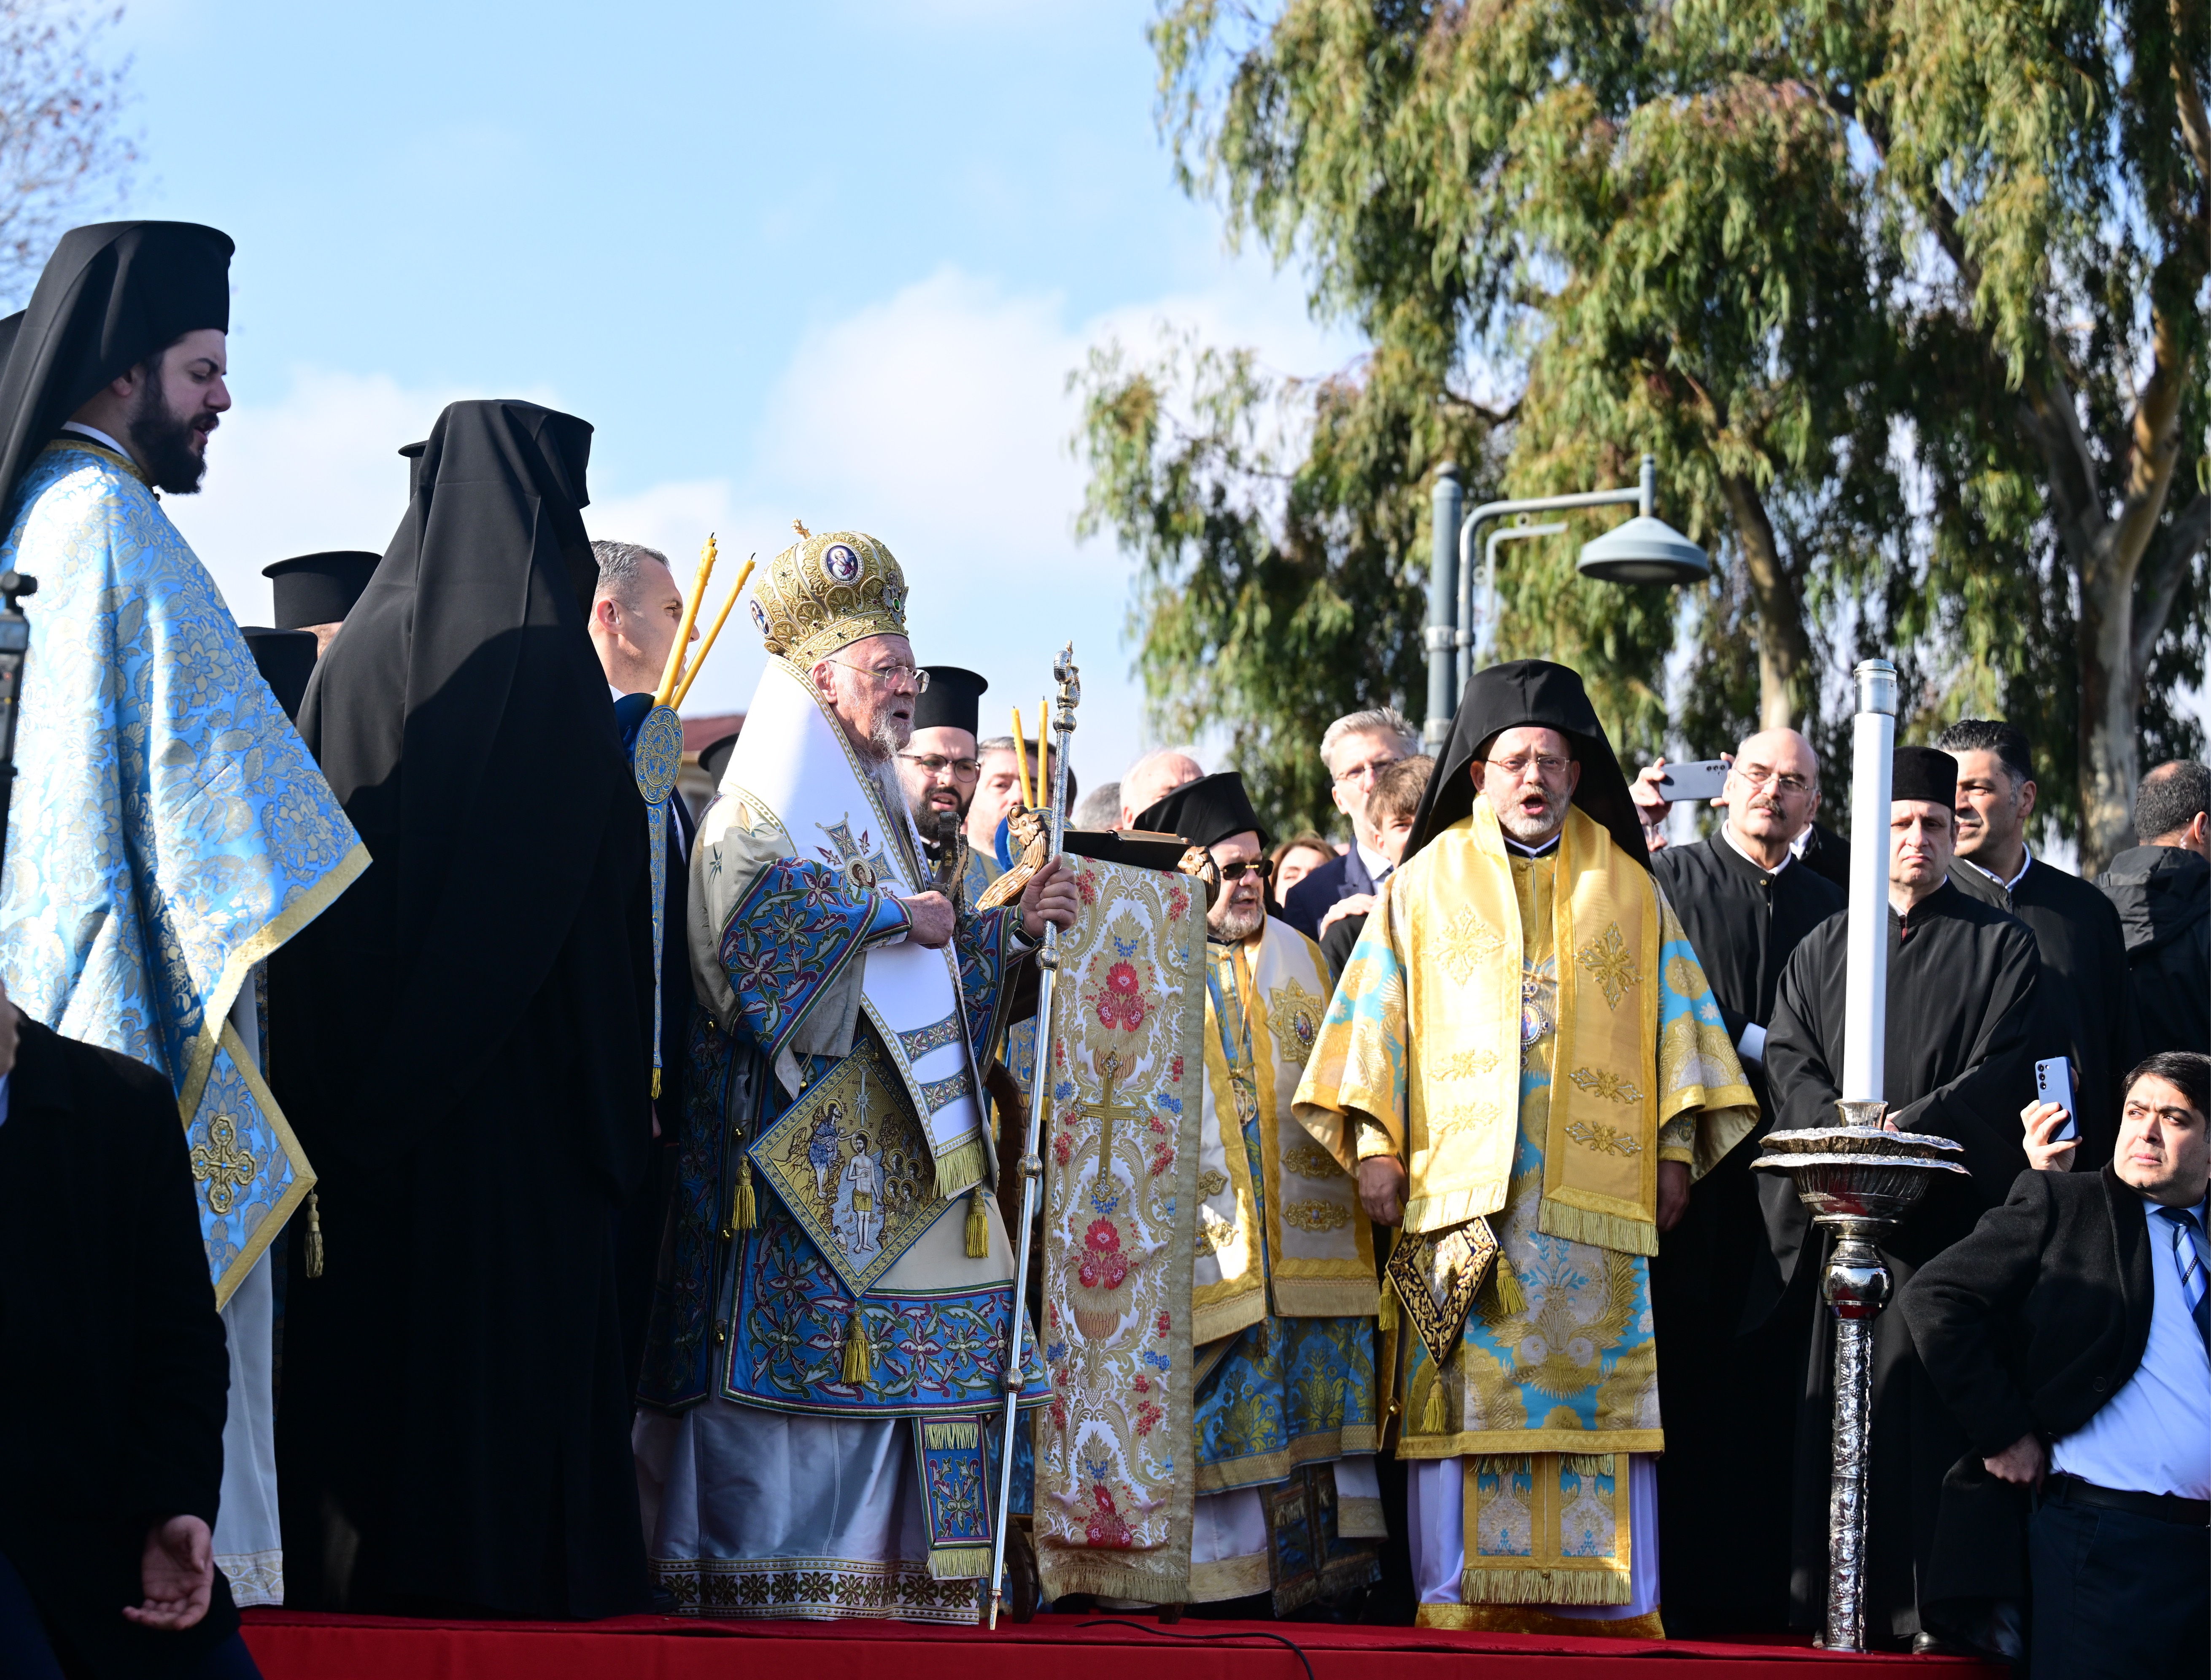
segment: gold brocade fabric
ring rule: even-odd
[[[1323,960],[1311,940],[1270,917],[1255,945],[1210,946],[1200,1145],[1198,1231],[1194,1290],[1196,1338],[1202,1345],[1245,1329],[1271,1310],[1284,1317],[1372,1316],[1378,1299],[1371,1227],[1357,1201],[1354,1178],[1281,1111],[1317,1038],[1328,989]]]
[[[1437,1231],[1502,1208],[1517,1169],[1514,1136],[1523,1062],[1536,1039],[1553,1038],[1564,1091],[1547,1099],[1540,1218],[1543,1230],[1636,1254],[1656,1252],[1655,1187],[1661,1128],[1683,1114],[1699,1114],[1697,1146],[1682,1151],[1702,1171],[1755,1125],[1754,1102],[1693,953],[1649,875],[1579,811],[1572,809],[1558,849],[1541,863],[1572,884],[1524,912],[1494,814],[1481,804],[1402,867],[1388,883],[1388,915],[1371,916],[1336,989],[1296,1099],[1297,1118],[1349,1169],[1355,1169],[1358,1117],[1366,1116],[1385,1131],[1410,1169],[1406,1229]],[[1553,966],[1538,973],[1530,967],[1538,945]]]
[[[1663,1159],[1705,1171],[1755,1126],[1755,1109],[1706,981],[1678,921],[1647,876],[1576,813],[1560,849],[1539,859],[1505,855],[1493,813],[1483,805],[1402,867],[1390,883],[1390,916],[1372,917],[1336,994],[1299,1099],[1300,1120],[1346,1155],[1356,1149],[1355,1115],[1367,1116],[1411,1156],[1412,1190],[1446,1225],[1487,1215],[1517,1291],[1485,1292],[1467,1319],[1453,1357],[1440,1369],[1417,1335],[1399,1338],[1402,1458],[1467,1457],[1463,1598],[1468,1606],[1626,1604],[1632,1589],[1626,1454],[1663,1450],[1646,1254],[1655,1248],[1655,1168]]]

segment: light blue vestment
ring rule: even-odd
[[[312,921],[366,867],[369,855],[267,685],[214,582],[127,460],[86,442],[51,444],[31,468],[0,564],[36,577],[5,873],[0,879],[0,970],[13,1001],[62,1034],[113,1049],[167,1071],[177,1090],[200,1198],[203,1231],[219,1304],[227,1301],[313,1183],[307,1163],[229,1016],[255,965]]]

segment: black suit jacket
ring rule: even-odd
[[[0,1143],[0,1182],[14,1193],[0,1230],[0,1335],[9,1380],[0,1383],[0,1548],[21,1574],[69,1659],[96,1675],[156,1675],[201,1660],[239,1624],[221,1574],[207,1617],[185,1633],[153,1632],[124,1621],[121,1608],[142,1601],[139,1563],[150,1521],[191,1514],[215,1525],[221,1486],[229,1364],[203,1243],[185,1139],[168,1078],[149,1067],[24,1021]]]
[[[1309,938],[1318,940],[1320,922],[1335,903],[1348,897],[1372,893],[1375,885],[1354,843],[1348,851],[1312,871],[1294,886],[1283,901],[1280,917]]]
[[[2005,1203],[1985,1212],[1971,1235],[1924,1264],[1900,1294],[1899,1303],[1934,1386],[1966,1430],[1977,1455],[1990,1457],[2031,1432],[2051,1440],[2078,1429],[2131,1378],[2142,1357],[2150,1331],[2154,1284],[2146,1212],[2139,1196],[2107,1167],[2093,1174],[2022,1172]]]

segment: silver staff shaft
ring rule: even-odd
[[[1021,1212],[1015,1242],[1015,1290],[1002,1422],[1001,1463],[990,1579],[989,1629],[994,1629],[1003,1599],[1004,1561],[1009,1521],[1018,1402],[1022,1382],[1022,1340],[1027,1325],[1027,1295],[1036,1200],[1041,1179],[1040,1130],[1045,1094],[1051,1085],[1052,1007],[1058,962],[1058,928],[1047,921],[1036,960],[1039,970],[1037,1044],[1020,1170],[1022,1179]],[[1078,669],[1073,660],[1071,641],[1055,661],[1054,677],[1057,685],[1052,788],[1049,808],[1050,847],[1046,863],[1058,858],[1065,833],[1069,736],[1076,727],[1075,711],[1081,697]]]

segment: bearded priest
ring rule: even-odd
[[[1236,771],[1190,782],[1137,815],[1135,825],[1208,848],[1223,879],[1208,919],[1208,974],[1193,1309],[1196,1487],[1190,1598],[1199,1603],[1269,1593],[1277,1615],[1367,1586],[1379,1574],[1376,1542],[1386,1536],[1373,1458],[1378,1427],[1374,1339],[1378,1298],[1372,1232],[1351,1172],[1291,1120],[1287,1105],[1308,1061],[1330,988],[1318,946],[1266,910],[1267,837]]]
[[[860,532],[807,534],[772,559],[750,606],[771,657],[692,852],[689,942],[696,993],[676,1194],[657,1288],[635,1440],[654,1580],[669,1609],[698,1616],[973,1621],[990,1555],[994,1417],[1003,1401],[1012,1308],[1012,1253],[988,1187],[990,1158],[976,1071],[1003,1029],[1015,972],[1051,924],[1073,926],[1077,893],[1056,865],[1037,870],[1014,905],[966,911],[934,888],[896,770],[924,683],[906,634],[906,583],[887,547]],[[1022,1399],[1042,1403],[1044,1369],[1028,1337]]]
[[[1359,1181],[1361,1201],[1377,1224],[1402,1227],[1388,1270],[1408,1326],[1398,1364],[1412,1556],[1421,1625],[1659,1637],[1656,1457],[1663,1446],[1647,1271],[1659,1236],[1685,1212],[1692,1182],[1754,1127],[1756,1107],[1692,946],[1654,881],[1625,777],[1575,672],[1531,660],[1489,668],[1469,681],[1400,864],[1342,976],[1296,1098],[1296,1115]]]

